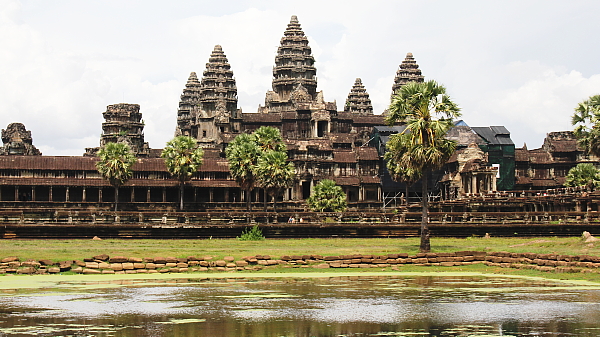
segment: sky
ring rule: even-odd
[[[45,155],[82,155],[87,147],[98,147],[106,105],[121,103],[139,103],[145,124],[145,138],[151,148],[162,148],[174,135],[179,98],[191,71],[202,74],[215,45],[221,45],[231,65],[237,83],[239,106],[246,113],[255,112],[271,88],[272,72],[277,48],[292,15],[297,15],[316,60],[318,86],[327,101],[336,101],[340,111],[355,80],[360,77],[371,98],[375,113],[382,113],[388,105],[395,73],[409,51],[413,54],[426,80],[435,80],[445,86],[450,97],[461,107],[462,119],[470,126],[505,125],[518,148],[526,142],[528,149],[539,148],[548,132],[572,130],[570,119],[576,104],[600,92],[599,1],[390,1],[310,1],[153,1],[149,0],[53,1],[0,0],[0,128],[4,129],[12,122],[22,122],[32,134],[34,144]]]

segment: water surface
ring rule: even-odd
[[[600,336],[600,287],[583,287],[549,280],[504,277],[440,275],[351,276],[318,278],[243,278],[124,280],[89,281],[82,277],[39,288],[0,289],[0,336],[285,336]]]

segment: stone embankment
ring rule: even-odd
[[[138,258],[134,257],[99,255],[81,260],[73,260],[57,262],[46,260],[32,260],[22,261],[17,257],[8,257],[0,260],[0,274],[55,274],[66,272],[85,274],[139,274],[164,273],[251,271],[277,267],[284,268],[314,268],[318,269],[339,268],[375,268],[397,270],[403,265],[436,266],[460,266],[472,264],[484,264],[490,266],[508,268],[531,269],[547,272],[573,273],[578,272],[600,272],[600,256],[496,252],[470,251],[460,251],[452,253],[423,253],[415,254],[359,255],[326,256],[318,255],[294,255],[277,258],[266,255],[247,256],[237,260],[231,255],[218,260],[211,256],[179,258],[171,257]]]

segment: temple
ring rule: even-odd
[[[232,68],[221,46],[215,45],[200,79],[196,72],[191,72],[184,86],[176,112],[175,136],[184,135],[193,137],[204,150],[204,162],[197,174],[186,184],[184,198],[186,207],[193,210],[245,207],[246,198],[253,202],[262,202],[265,198],[264,192],[257,187],[249,196],[244,195],[230,173],[224,150],[237,135],[252,132],[262,126],[271,126],[279,129],[287,146],[288,158],[295,166],[295,183],[283,193],[281,201],[287,209],[302,210],[316,183],[324,179],[333,179],[345,192],[351,209],[380,209],[390,196],[395,197],[407,187],[391,180],[383,160],[385,145],[391,134],[403,131],[403,125],[390,127],[384,125],[384,114],[375,114],[368,92],[360,78],[348,84],[349,93],[343,107],[339,109],[335,101],[326,101],[324,92],[319,90],[314,56],[297,17],[293,15],[284,32],[275,56],[271,89],[266,92],[264,104],[259,106],[256,112],[244,112],[239,108],[236,82]],[[3,146],[0,151],[0,202],[60,202],[85,203],[86,207],[98,207],[101,203],[113,201],[112,187],[99,175],[95,167],[97,149],[112,141],[128,143],[139,160],[133,167],[134,175],[121,189],[119,196],[123,209],[136,210],[170,207],[178,200],[178,182],[170,177],[160,156],[161,149],[152,149],[144,139],[144,123],[140,106],[136,104],[120,103],[106,106],[99,147],[87,148],[83,156],[65,157],[42,156],[32,143],[31,133],[20,123],[10,124],[2,133]],[[433,192],[443,199],[455,199],[499,190],[530,189],[562,186],[567,170],[579,162],[596,161],[585,156],[570,133],[551,133],[540,150],[515,149],[508,131],[503,126],[471,127],[459,120],[446,137],[458,141],[459,148],[443,169],[431,176]],[[393,93],[407,83],[424,81],[424,77],[412,53],[408,53],[400,65],[391,88]]]

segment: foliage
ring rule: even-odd
[[[255,169],[260,153],[260,149],[256,143],[252,135],[243,133],[235,137],[233,141],[229,143],[225,151],[231,174],[239,185],[246,193],[246,197],[247,209],[250,210],[250,193],[254,187],[256,182]]]
[[[260,148],[263,153],[270,151],[286,151],[286,147],[284,143],[279,129],[272,127],[268,127],[262,126],[256,130],[253,134],[255,141]]]
[[[279,196],[284,189],[291,186],[294,180],[295,169],[293,163],[288,161],[287,152],[283,151],[270,150],[270,151],[263,153],[258,160],[255,172],[260,186],[272,197],[274,210],[277,197]]]
[[[579,163],[578,165],[570,169],[566,177],[565,186],[575,187],[576,186],[585,186],[589,188],[595,188],[600,186],[600,171],[593,164],[589,163]]]
[[[118,198],[118,188],[127,182],[132,177],[133,173],[132,167],[136,161],[136,158],[128,145],[124,143],[113,143],[111,142],[102,147],[98,152],[97,155],[100,159],[96,164],[96,168],[103,178],[107,180],[115,188],[115,211],[117,210]]]
[[[161,154],[161,157],[164,158],[166,167],[170,174],[180,182],[180,209],[183,209],[183,191],[185,182],[191,179],[194,173],[196,173],[202,165],[204,152],[201,148],[199,148],[194,138],[186,136],[178,136],[169,141],[166,145]]]
[[[342,212],[346,210],[347,204],[346,196],[341,187],[337,185],[333,180],[323,179],[314,188],[313,194],[306,200],[309,207],[312,211],[319,212],[331,211],[332,212]]]
[[[253,227],[243,230],[241,236],[237,237],[238,240],[243,241],[257,241],[264,240],[265,238],[262,231],[258,226],[259,225],[254,225]]]
[[[242,189],[246,191],[246,195],[247,209],[250,210],[250,193],[255,186],[259,186],[265,189],[266,193],[272,196],[275,209],[275,201],[277,197],[284,189],[292,184],[294,177],[294,168],[293,163],[288,162],[286,147],[281,136],[279,129],[271,127],[261,127],[252,134],[242,134],[237,136],[227,147],[225,152],[229,165],[231,174],[236,180]],[[265,209],[266,207],[266,195],[265,197]]]
[[[577,105],[575,112],[572,117],[572,125],[575,126],[574,134],[577,139],[580,146],[585,149],[586,152],[600,157],[600,95],[596,95],[590,97]]]
[[[388,152],[385,156],[388,168],[395,179],[406,181],[412,181],[421,175],[422,181],[422,196],[421,251],[426,252],[430,250],[430,245],[428,223],[428,192],[427,179],[430,172],[443,166],[456,149],[456,143],[445,138],[446,133],[453,125],[453,118],[460,116],[458,105],[450,100],[445,88],[434,81],[426,82],[410,82],[400,88],[396,93],[389,108],[389,115],[385,118],[389,126],[399,122],[405,125],[403,132],[391,136],[386,148]]]

